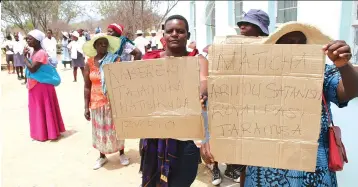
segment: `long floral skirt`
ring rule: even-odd
[[[114,124],[112,118],[111,109],[109,104],[107,104],[103,106],[95,109],[91,109],[92,129],[92,135],[93,147],[100,151],[101,153],[105,154],[109,154],[117,152],[124,149],[124,140],[118,140]]]

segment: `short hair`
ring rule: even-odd
[[[54,33],[52,31],[52,29],[47,29],[47,33],[48,32]]]
[[[165,26],[169,20],[170,21],[176,19],[180,20],[184,22],[186,26],[185,27],[188,33],[189,31],[189,26],[188,22],[186,18],[180,15],[173,15],[168,18],[167,19],[164,24],[164,28],[165,30]]]

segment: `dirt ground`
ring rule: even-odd
[[[16,75],[10,75],[5,71],[0,72],[1,90],[1,130],[0,130],[2,142],[2,187],[112,187],[116,186],[131,187],[137,187],[140,185],[141,177],[139,173],[139,161],[138,144],[139,140],[126,140],[126,154],[131,158],[131,164],[126,167],[122,167],[119,162],[118,154],[108,155],[109,161],[104,167],[98,170],[91,170],[99,154],[91,145],[91,125],[83,118],[83,81],[81,77],[77,83],[72,82],[72,71],[69,69],[63,70],[62,64],[59,64],[58,70],[62,78],[62,84],[56,88],[61,110],[67,131],[61,139],[57,141],[39,142],[30,140],[29,132],[27,90],[16,77]],[[202,165],[200,165],[198,175],[195,183],[191,186],[198,187],[211,186],[211,176],[209,171]],[[224,181],[220,186],[240,186],[224,179]]]

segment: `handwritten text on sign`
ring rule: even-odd
[[[122,138],[162,138],[166,137],[177,138],[192,138],[196,136],[202,137],[201,111],[199,99],[199,69],[197,57],[187,57],[183,58],[172,58],[133,62],[127,63],[112,64],[105,67],[105,75],[111,104],[118,135]],[[187,125],[192,133],[188,133]]]
[[[303,163],[303,159],[297,158],[297,162],[302,165],[289,164],[287,160],[292,161],[292,155],[302,152],[301,144],[306,144],[306,149],[316,151],[321,119],[321,98],[323,79],[324,61],[321,46],[303,45],[215,45],[211,48],[210,71],[208,90],[210,99],[209,108],[210,133],[214,143],[214,154],[221,161],[228,161],[235,163],[292,169],[311,170],[315,168],[315,154]],[[231,153],[218,150],[223,144],[236,145],[236,149],[226,149]],[[264,155],[264,153],[276,157],[283,158],[279,163],[275,158],[266,158],[256,157],[252,155]],[[227,160],[226,154],[236,155],[232,159]],[[295,147],[298,149],[282,149],[284,145],[290,147]],[[243,147],[251,147],[244,151]]]

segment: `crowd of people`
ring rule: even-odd
[[[65,67],[68,63],[73,69],[74,82],[77,82],[77,69],[80,68],[84,79],[84,115],[85,119],[92,122],[92,139],[93,147],[99,151],[99,156],[92,169],[99,169],[108,161],[105,154],[119,153],[120,163],[124,165],[129,165],[129,159],[125,154],[125,141],[118,136],[113,121],[102,67],[106,64],[135,60],[164,58],[170,56],[178,57],[187,56],[198,56],[200,65],[200,100],[202,107],[206,133],[206,138],[197,144],[192,140],[180,139],[141,139],[140,144],[142,187],[189,187],[194,181],[196,177],[199,163],[203,160],[212,172],[212,185],[218,185],[222,182],[220,171],[214,155],[211,154],[206,102],[209,100],[207,92],[208,61],[192,43],[192,51],[188,51],[187,42],[190,38],[188,21],[181,15],[173,15],[166,19],[164,26],[164,33],[160,40],[161,48],[156,39],[148,40],[143,37],[144,33],[140,30],[136,31],[137,38],[133,41],[123,36],[124,26],[116,23],[110,24],[107,28],[107,34],[102,33],[98,27],[95,35],[91,38],[86,38],[83,34],[83,30],[74,31],[70,34],[62,31],[62,55],[61,60]],[[313,26],[300,23],[292,22],[283,25],[273,33],[269,33],[270,18],[263,10],[249,10],[238,24],[242,36],[262,37],[262,44],[322,44],[322,50],[334,64],[325,66],[323,93],[324,97],[327,101],[328,110],[322,110],[316,172],[309,172],[262,167],[247,166],[228,163],[224,175],[242,186],[250,187],[255,186],[316,186],[320,187],[327,186],[333,187],[338,186],[335,172],[329,170],[328,163],[328,117],[332,116],[329,103],[333,103],[340,107],[344,107],[352,99],[358,96],[358,74],[349,61],[351,57],[350,47],[343,41],[334,41]],[[29,97],[30,135],[34,140],[45,141],[59,138],[61,133],[65,131],[65,127],[59,107],[55,89],[60,83],[60,78],[56,70],[55,42],[52,38],[52,31],[47,29],[47,35],[38,30],[32,30],[26,37],[27,45],[14,38],[19,43],[5,44],[7,61],[13,61],[19,79],[24,79],[22,71],[26,67],[27,86]],[[152,30],[151,34],[154,39],[157,32]],[[11,67],[8,62],[8,70],[11,74]],[[326,107],[322,101],[322,108]]]

